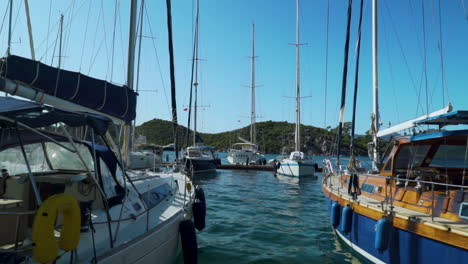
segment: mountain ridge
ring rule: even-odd
[[[286,122],[272,121],[256,122],[257,136],[257,143],[262,153],[288,153],[294,149],[294,130],[295,124]],[[327,129],[306,125],[301,125],[301,150],[308,154],[321,155],[328,155],[336,153],[336,135],[337,128],[332,128],[328,127]],[[148,143],[163,145],[167,145],[174,142],[172,127],[172,122],[160,119],[153,119],[142,124],[136,127],[137,133],[146,137]],[[238,137],[250,139],[250,125],[241,128],[218,133],[196,133],[203,138],[206,145],[212,146],[216,147],[219,151],[225,151],[230,148],[232,144],[241,142]],[[372,140],[368,134],[355,137],[354,142],[357,154],[363,155],[367,155],[367,143]],[[346,155],[350,153],[349,147],[351,122],[344,125],[340,154]],[[178,141],[180,146],[186,146],[186,127],[178,124]],[[193,133],[190,129],[189,140],[189,146],[192,142]]]

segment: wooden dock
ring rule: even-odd
[[[251,165],[233,164],[219,164],[218,166],[217,164],[217,169],[232,170],[247,170],[266,171],[274,171],[274,170],[273,166],[267,165]]]

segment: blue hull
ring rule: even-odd
[[[443,243],[406,231],[393,227],[391,228],[389,246],[385,251],[381,252],[374,248],[375,236],[375,228],[377,221],[362,215],[353,212],[351,230],[348,234],[344,234],[341,230],[341,224],[335,230],[338,236],[355,251],[364,257],[374,262],[397,263],[466,263],[468,260],[468,250],[466,250]],[[328,211],[330,211],[333,201],[327,197]]]

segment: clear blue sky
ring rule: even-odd
[[[262,121],[270,120],[294,122],[294,100],[282,96],[294,96],[295,74],[295,48],[288,43],[295,43],[295,0],[200,0],[200,58],[207,59],[201,63],[200,92],[201,104],[210,106],[201,110],[199,127],[202,132],[219,132],[241,127],[249,124],[250,90],[241,85],[250,84],[250,63],[251,23],[256,24],[257,83],[264,86],[257,89],[257,109]],[[466,70],[468,62],[468,23],[465,17],[464,0],[441,0],[442,42],[447,86],[443,88],[438,46],[439,24],[439,0],[424,0],[425,15],[426,53],[423,49],[422,0],[379,0],[380,41],[379,59],[381,117],[385,127],[389,122],[397,123],[426,113],[426,87],[423,68],[423,56],[427,55],[428,110],[433,111],[443,107],[450,100],[456,109],[468,109],[467,91],[468,77]],[[115,37],[115,50],[112,79],[111,74],[111,54],[115,0],[30,0],[31,17],[37,59],[50,64],[56,42],[60,13],[64,13],[64,68],[122,84],[125,83],[129,8],[129,0],[120,0]],[[306,0],[301,0],[301,42],[309,44],[301,48],[301,73],[302,95],[311,97],[302,100],[302,123],[321,127],[337,125],[341,86],[346,20],[347,0]],[[156,90],[139,92],[137,124],[155,118],[170,120],[170,93],[165,0],[150,1],[146,0],[147,15],[144,19],[140,81],[140,90]],[[187,107],[190,81],[193,17],[193,1],[173,0],[174,42],[179,123],[186,125],[187,113],[183,109]],[[371,32],[371,0],[365,0],[358,105],[357,133],[363,133],[369,128],[372,105]],[[12,54],[30,57],[29,46],[23,0],[14,0]],[[351,111],[359,1],[354,0],[346,118],[351,120]],[[326,13],[328,1],[330,8],[327,108],[325,101]],[[7,35],[7,19],[0,32],[2,54],[6,53]],[[8,0],[0,0],[0,14],[2,21]]]

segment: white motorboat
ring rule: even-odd
[[[258,146],[254,144],[250,143],[235,143],[232,147],[228,152],[227,159],[229,163],[234,164],[239,164],[250,165],[248,164],[265,165],[266,163],[265,156],[258,152]]]

